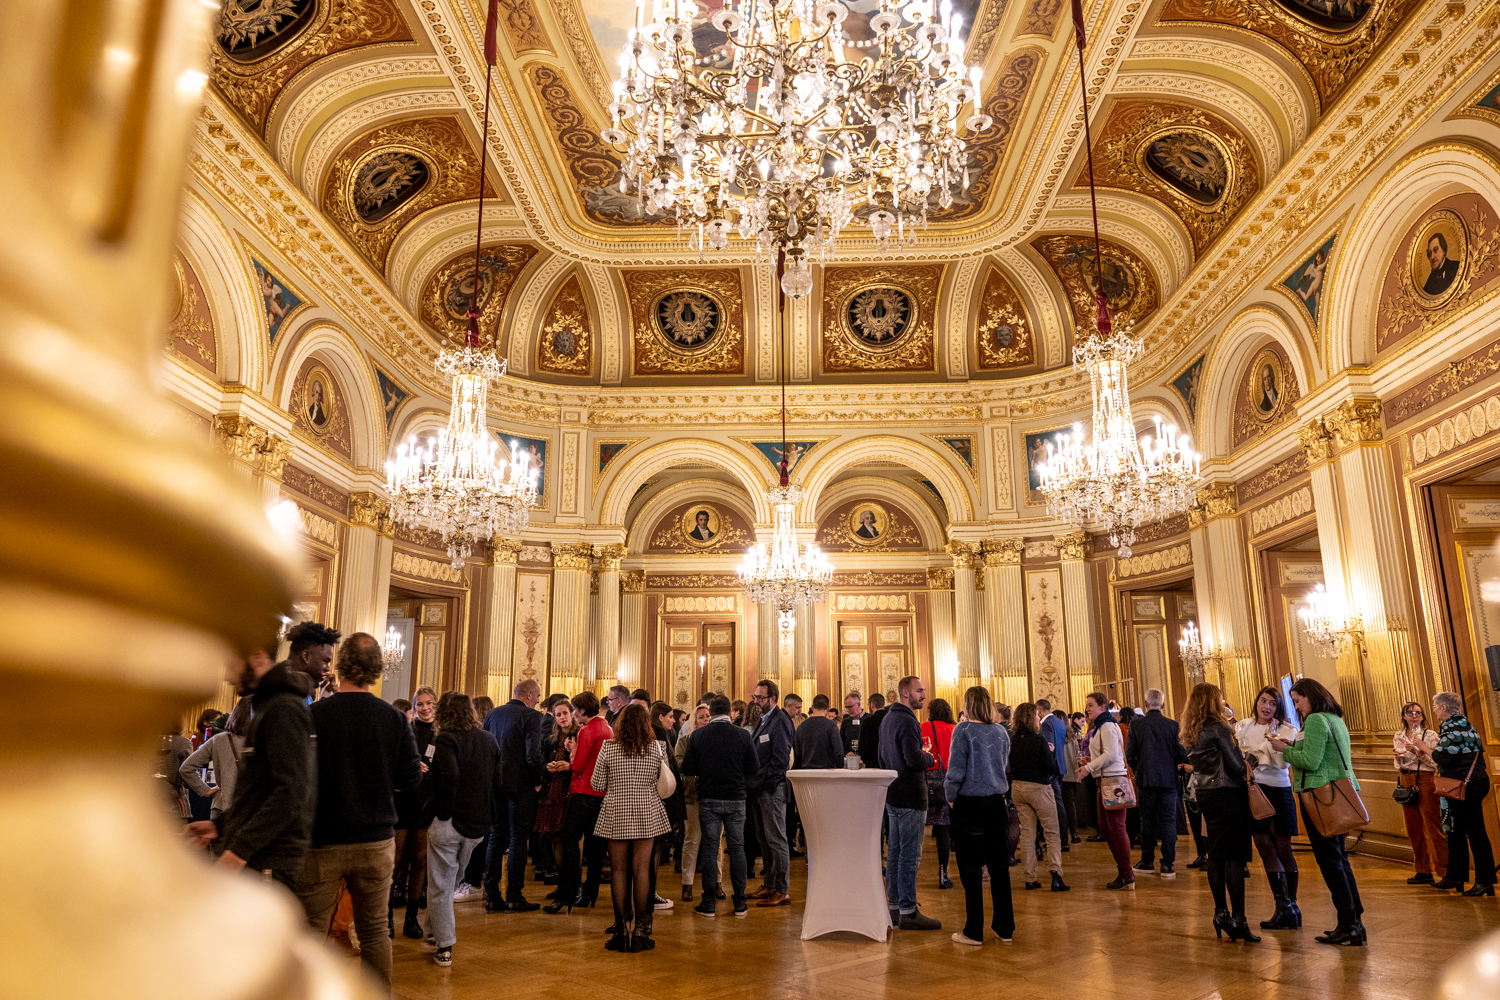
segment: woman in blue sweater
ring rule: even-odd
[[[983,867],[988,866],[993,912],[991,927],[1001,942],[1010,943],[1015,929],[1009,875],[1008,813],[1006,801],[1010,738],[1004,727],[996,723],[993,702],[985,687],[971,686],[964,694],[965,721],[953,729],[944,794],[951,807],[951,837],[965,894],[966,920],[964,929],[951,935],[957,945],[980,946],[983,940]]]

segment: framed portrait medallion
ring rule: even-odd
[[[1288,381],[1284,360],[1278,352],[1268,347],[1259,352],[1248,369],[1243,390],[1248,403],[1248,412],[1255,421],[1267,424],[1284,414],[1288,399]]]
[[[1411,245],[1408,266],[1410,286],[1416,301],[1425,308],[1432,309],[1444,305],[1460,287],[1468,265],[1468,233],[1460,214],[1448,209],[1440,209],[1430,213],[1420,224]]]
[[[858,544],[871,546],[881,544],[890,525],[889,514],[882,506],[873,502],[865,501],[856,504],[850,511],[847,518],[847,528],[851,540]]]
[[[710,548],[720,544],[719,537],[724,525],[722,515],[715,506],[707,504],[695,504],[688,507],[681,517],[680,528],[684,540],[691,546],[698,548]]]

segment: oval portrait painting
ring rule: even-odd
[[[1252,418],[1262,422],[1268,422],[1275,419],[1284,411],[1287,401],[1287,379],[1284,362],[1280,354],[1266,347],[1257,355],[1248,372],[1244,389]]]
[[[871,545],[881,543],[889,527],[889,514],[881,505],[871,502],[860,502],[849,511],[847,527],[852,540],[859,544]]]
[[[680,524],[682,534],[688,543],[696,547],[706,547],[718,544],[723,524],[721,514],[714,506],[706,504],[697,504],[690,507],[684,512]]]
[[[1422,305],[1432,308],[1442,305],[1456,292],[1467,267],[1468,249],[1467,231],[1462,219],[1455,211],[1440,209],[1428,215],[1417,228],[1411,247],[1409,263],[1410,281],[1417,299]]]
[[[331,427],[338,403],[332,378],[327,371],[320,367],[312,367],[305,376],[301,398],[302,417],[305,424],[318,434],[326,433]]]

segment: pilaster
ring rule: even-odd
[[[982,544],[984,561],[985,600],[988,609],[987,624],[993,671],[989,685],[993,697],[1012,706],[1031,699],[1026,631],[1026,606],[1021,561],[1025,541],[1018,537],[985,540]]]
[[[980,682],[979,630],[981,626],[976,585],[975,550],[970,543],[954,540],[948,543],[945,550],[953,560],[954,635],[957,658],[957,687],[962,691]]]
[[[1085,696],[1096,688],[1100,679],[1097,663],[1096,619],[1091,581],[1091,544],[1087,532],[1081,530],[1054,537],[1061,561],[1062,590],[1070,709],[1081,711]]]
[[[1237,514],[1237,488],[1232,482],[1216,482],[1198,490],[1189,513],[1190,538],[1194,575],[1194,592],[1199,614],[1198,625],[1206,663],[1202,678],[1189,678],[1190,684],[1203,679],[1219,685],[1229,703],[1242,713],[1262,684],[1257,665],[1250,578],[1243,529]],[[1168,636],[1169,643],[1180,637]]]
[[[519,540],[496,537],[490,542],[489,551],[492,562],[487,605],[482,611],[486,632],[480,669],[484,692],[497,704],[503,704],[511,697],[516,599],[517,559],[523,544]]]
[[[621,599],[621,623],[618,667],[613,677],[608,677],[608,666],[602,670],[597,682],[597,687],[605,689],[617,683],[634,688],[641,685],[645,638],[645,593],[646,575],[643,570],[633,570],[620,573]]]
[[[927,569],[934,670],[933,697],[944,697],[954,705],[964,689],[960,684],[960,671],[955,632],[954,570],[939,567]]]
[[[553,585],[549,675],[548,690],[572,696],[582,690],[585,680],[585,651],[590,579],[593,545],[588,542],[553,544]]]

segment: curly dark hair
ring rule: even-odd
[[[291,644],[289,656],[293,656],[311,647],[323,645],[337,645],[342,633],[319,622],[304,621],[292,627],[286,635]]]
[[[340,679],[357,686],[367,687],[380,678],[384,670],[384,656],[382,648],[372,635],[357,631],[345,639],[339,648],[335,663],[335,669]]]
[[[928,720],[954,724],[954,716],[950,705],[945,699],[935,698],[927,706]]]
[[[642,756],[647,753],[655,739],[646,708],[633,702],[623,709],[614,726],[614,740],[624,755],[635,757]]]
[[[439,700],[434,720],[437,733],[456,733],[478,728],[478,724],[475,718],[471,700],[468,695],[457,691],[444,692]]]

